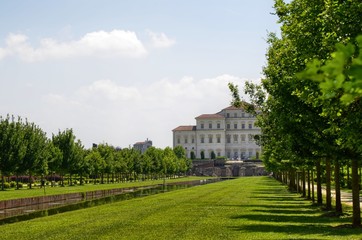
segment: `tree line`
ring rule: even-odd
[[[80,180],[80,184],[84,184],[84,178],[93,178],[94,182],[98,181],[102,183],[137,180],[154,179],[179,175],[184,175],[191,167],[191,160],[187,159],[185,151],[182,147],[160,149],[153,147],[148,148],[142,155],[140,151],[130,148],[119,149],[105,143],[98,144],[89,149],[85,149],[80,140],[76,138],[72,129],[67,129],[52,135],[51,139],[47,137],[45,132],[36,124],[18,117],[8,115],[5,117],[0,117],[0,159],[1,189],[4,190],[6,181],[10,175],[16,182],[16,187],[19,188],[19,184],[20,176],[27,175],[29,181],[35,177],[41,180],[41,184],[47,179],[55,179],[55,175],[60,176],[60,184],[64,186],[64,176],[66,176],[70,185],[72,186],[74,177]],[[30,189],[33,185],[29,184]]]
[[[358,37],[362,32],[362,3],[358,1],[321,0],[293,0],[288,3],[282,0],[275,0],[274,8],[281,27],[280,34],[270,33],[267,40],[269,47],[266,54],[267,62],[263,70],[264,77],[261,84],[245,83],[245,93],[251,97],[250,103],[243,102],[238,94],[238,86],[229,84],[233,97],[233,105],[244,104],[245,108],[256,115],[262,134],[256,137],[258,142],[263,146],[263,160],[267,168],[274,173],[275,177],[289,185],[290,189],[300,191],[305,197],[314,199],[314,184],[316,181],[317,203],[323,204],[322,183],[325,183],[326,190],[325,205],[326,210],[332,210],[331,188],[334,183],[335,195],[334,209],[338,216],[343,214],[340,190],[344,174],[351,176],[348,184],[352,188],[353,202],[353,226],[361,227],[359,191],[361,187],[359,169],[362,157],[362,43],[362,37]]]

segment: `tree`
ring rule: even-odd
[[[57,170],[63,177],[66,173],[71,173],[73,166],[73,162],[75,151],[75,146],[76,138],[74,134],[72,129],[67,129],[62,132],[61,133],[60,129],[57,135],[52,134],[52,141],[54,145],[55,146],[61,151],[62,155],[62,159]],[[64,181],[62,177],[62,186],[64,186]]]
[[[0,117],[0,168],[2,181],[1,190],[4,190],[4,185],[5,181],[4,176],[14,172],[19,165],[17,165],[17,160],[21,159],[25,156],[26,152],[26,146],[24,143],[24,135],[22,119],[19,116],[16,122],[14,115],[10,119],[9,115],[5,118]]]
[[[321,91],[317,82],[304,78],[298,78],[298,73],[306,67],[306,63],[315,58],[320,59],[322,63],[331,58],[334,46],[337,42],[346,43],[355,37],[362,30],[362,21],[360,17],[362,13],[362,4],[358,1],[340,1],[294,0],[287,4],[282,0],[276,0],[274,6],[281,25],[281,36],[271,33],[268,38],[269,48],[267,54],[267,64],[263,70],[265,76],[260,87],[247,89],[254,99],[254,103],[247,106],[251,111],[259,110],[257,125],[263,130],[259,140],[263,145],[263,160],[271,167],[284,170],[288,167],[288,177],[293,185],[293,172],[297,169],[309,167],[311,162],[318,168],[317,178],[320,179],[319,167],[322,160],[327,162],[333,160],[338,166],[337,158],[344,155],[355,159],[354,152],[339,145],[340,134],[337,130],[339,126],[343,126],[344,122],[337,118],[332,118],[324,113],[328,102],[329,110],[335,109],[335,99],[325,102],[320,100]],[[321,191],[318,191],[318,202],[322,202]],[[318,189],[320,189],[320,181],[317,181]],[[236,96],[232,98],[238,100]]]
[[[21,162],[21,168],[23,172],[27,171],[29,176],[29,180],[32,179],[33,173],[39,173],[43,177],[48,173],[47,156],[47,146],[48,140],[45,133],[41,128],[37,126],[33,123],[26,122],[24,125],[24,141],[26,145],[26,153]],[[32,185],[30,181],[29,187],[31,188]]]
[[[317,59],[310,63],[302,74],[298,75],[302,78],[312,79],[319,83],[321,91],[320,98],[323,104],[323,114],[330,118],[331,126],[331,131],[338,132],[339,138],[336,139],[341,148],[345,149],[352,161],[352,184],[353,206],[353,226],[361,226],[359,193],[360,189],[359,182],[358,168],[362,152],[362,140],[360,134],[362,130],[362,103],[360,100],[362,96],[362,35],[355,39],[359,47],[359,51],[357,51],[353,43],[349,43],[345,45],[341,44],[336,45],[337,51],[332,56],[334,57],[324,63]]]

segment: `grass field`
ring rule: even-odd
[[[72,193],[92,191],[99,190],[108,189],[123,188],[139,186],[143,186],[161,184],[165,181],[161,179],[159,180],[154,180],[131,182],[120,183],[108,184],[87,184],[82,186],[78,185],[61,187],[60,186],[54,187],[46,186],[45,190],[44,192],[44,188],[34,187],[31,189],[21,189],[17,190],[13,189],[8,189],[4,191],[0,191],[0,200],[4,200],[22,198],[41,196],[48,195],[52,195]],[[191,177],[183,177],[172,179],[166,179],[165,182],[168,183],[177,182],[199,180],[207,178],[203,177],[189,176]]]
[[[296,194],[290,193],[278,181],[265,177],[246,177],[233,180],[225,181],[131,200],[79,210],[17,223],[0,226],[1,239],[362,239],[362,229],[352,229],[344,225],[351,223],[351,218],[326,217],[324,212]]]

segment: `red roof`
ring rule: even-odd
[[[224,118],[224,116],[219,114],[203,114],[197,117],[195,118],[197,119],[220,119]]]
[[[188,126],[180,126],[172,130],[175,131],[194,131],[196,130],[196,126],[191,126],[192,125]]]

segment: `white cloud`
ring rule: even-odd
[[[168,48],[174,45],[176,42],[175,40],[170,38],[164,33],[157,33],[150,31],[148,31],[148,35],[150,36],[153,47],[158,48]]]
[[[109,101],[132,101],[140,98],[140,94],[139,90],[133,87],[126,87],[117,85],[116,83],[110,80],[106,79],[107,80],[100,80],[95,82],[88,86],[84,87],[79,90],[79,94],[85,99],[105,99]]]
[[[147,51],[134,32],[121,30],[114,30],[109,32],[101,31],[88,33],[78,40],[74,41],[58,42],[57,40],[49,38],[41,39],[39,47],[35,47],[31,46],[26,35],[20,34],[9,34],[6,40],[6,48],[0,48],[0,59],[5,57],[7,55],[12,55],[29,62],[40,61],[48,59],[60,59],[64,58],[88,56],[105,57],[115,56],[132,57],[141,57],[147,54]]]
[[[198,79],[186,77],[176,81],[165,79],[139,87],[131,86],[126,86],[111,80],[102,80],[96,81],[75,91],[69,96],[54,94],[50,95],[46,98],[45,117],[43,121],[51,123],[57,129],[47,131],[53,132],[60,128],[73,128],[77,136],[86,146],[90,146],[92,142],[100,142],[104,141],[112,145],[124,147],[147,138],[153,140],[155,146],[160,147],[172,146],[172,129],[180,125],[190,125],[195,124],[195,117],[205,113],[215,113],[228,106],[231,100],[227,83],[232,82],[242,87],[245,81],[238,77],[227,75],[222,75],[214,78]]]
[[[0,48],[0,60],[1,60],[6,57],[7,53],[8,52],[4,49]]]

